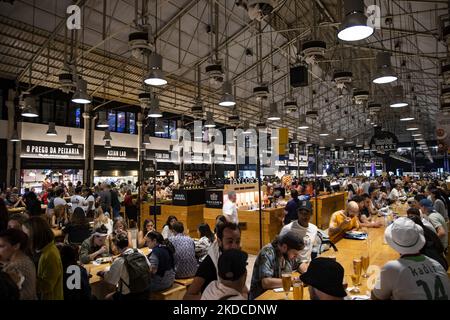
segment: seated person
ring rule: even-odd
[[[271,243],[263,247],[259,253],[255,261],[251,282],[251,286],[249,295],[249,299],[252,300],[256,298],[267,290],[282,287],[282,273],[292,273],[293,269],[291,263],[299,254],[304,247],[303,241],[296,233],[291,231],[274,239]]]
[[[184,298],[186,300],[198,300],[201,298],[201,294],[210,283],[215,280],[218,280],[217,271],[218,260],[221,254],[227,250],[232,249],[240,249],[240,244],[241,234],[239,225],[227,222],[223,216],[219,216],[218,221],[215,227],[217,238],[208,250],[208,254],[199,266],[192,283],[188,288]]]
[[[248,257],[247,253],[237,249],[226,250],[219,258],[218,263],[218,271],[219,279],[212,282],[207,286],[202,295],[201,300],[247,300],[247,295],[245,290],[247,274],[247,261]]]
[[[152,231],[155,231],[154,224],[153,220],[149,219],[145,219],[147,220],[144,220],[143,229],[138,232],[138,240],[137,238],[138,247],[140,248],[144,247],[146,243],[146,239],[145,235],[148,233]]]
[[[429,221],[429,220],[422,216],[420,210],[416,208],[409,208],[407,211],[407,215],[410,219],[413,216],[417,216],[421,221],[424,226],[427,227],[435,233],[436,233],[436,231],[434,227]]]
[[[87,270],[82,266],[78,265],[78,251],[75,247],[68,245],[63,245],[58,247],[60,254],[63,267],[63,280],[64,300],[91,300],[91,288],[89,282],[89,278]],[[80,287],[78,288],[74,286],[68,286],[75,283],[75,281],[71,281],[71,276],[75,274],[75,272],[81,276],[79,281]]]
[[[91,232],[84,210],[80,207],[76,207],[76,208],[71,216],[70,222],[65,226],[62,230],[67,237],[67,242],[76,245],[80,245],[85,240],[91,236]]]
[[[374,289],[371,294],[373,300],[441,300],[443,299],[448,300],[450,293],[450,280],[444,268],[436,261],[420,253],[426,242],[422,228],[407,217],[400,217],[385,229],[385,238],[390,247],[400,254],[400,258],[386,263],[382,268]],[[428,273],[423,271],[428,269]]]
[[[146,243],[148,248],[152,249],[151,253],[147,257],[150,263],[151,280],[149,288],[150,292],[156,292],[168,289],[173,285],[175,279],[174,260],[174,249],[172,245],[168,240],[163,238],[161,234],[155,231],[152,231],[146,234]]]
[[[382,226],[382,222],[372,221],[372,216],[377,214],[377,213],[373,208],[370,197],[366,194],[362,194],[364,195],[355,196],[352,200],[357,203],[358,203],[359,211],[358,220],[359,218],[359,223],[360,227],[370,227],[377,228]]]
[[[22,213],[15,213],[17,214],[12,214],[10,215],[8,220],[7,227],[9,229],[15,229],[22,230],[22,226],[24,223],[28,218],[28,217],[26,214]]]
[[[347,295],[343,285],[344,275],[344,268],[339,263],[332,259],[323,257],[319,257],[311,261],[306,273],[305,273],[300,276],[300,280],[309,287],[308,288],[311,300],[343,300]]]
[[[204,223],[203,223],[199,225],[198,230],[199,240],[194,240],[195,246],[195,253],[197,260],[201,263],[206,257],[207,256],[209,247],[211,246],[215,239],[215,237],[210,228],[208,224]]]
[[[176,277],[178,279],[190,278],[194,276],[197,270],[197,261],[195,255],[195,244],[192,238],[188,236],[184,235],[184,227],[182,223],[178,221],[173,224],[173,228],[175,235],[167,239],[172,243],[175,250],[174,258]]]
[[[104,277],[104,281],[116,287],[116,291],[106,296],[106,299],[119,300],[147,300],[148,298],[150,281],[150,263],[143,253],[128,246],[129,240],[126,232],[118,233],[114,243],[120,252],[119,258],[115,259],[108,271],[100,271],[97,275]]]
[[[280,237],[281,236],[289,232],[294,232],[303,240],[304,246],[303,250],[299,254],[297,260],[298,268],[296,264],[293,269],[298,269],[302,273],[306,272],[308,264],[311,260],[311,255],[313,247],[317,240],[317,236],[318,228],[313,224],[309,222],[311,217],[312,211],[312,204],[308,201],[299,201],[298,212],[298,218],[283,227],[280,233]]]
[[[122,217],[118,217],[114,219],[113,227],[113,231],[108,237],[108,241],[111,255],[116,255],[120,254],[120,249],[117,248],[115,244],[117,235],[121,233],[127,233],[127,236],[129,240],[129,247],[133,247],[132,242],[132,236],[125,221],[124,221]]]
[[[107,236],[107,229],[103,224],[101,227],[97,228],[94,232],[90,237],[83,241],[80,248],[80,260],[82,264],[87,264],[99,257],[105,257],[109,256],[109,250],[107,246],[106,240]]]
[[[328,233],[330,237],[334,237],[342,233],[355,229],[359,229],[360,225],[358,220],[359,211],[359,207],[357,203],[353,201],[349,201],[347,205],[346,209],[335,212],[331,215]]]

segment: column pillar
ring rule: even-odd
[[[6,101],[6,105],[8,109],[8,120],[7,140],[8,138],[7,147],[7,172],[6,181],[7,185],[20,187],[20,158],[21,142],[13,142],[9,141],[15,129],[16,129],[20,139],[22,136],[22,127],[21,123],[22,122],[18,123],[19,115],[16,113],[14,101],[16,93],[14,90],[10,89],[8,92],[8,100]]]
[[[84,141],[85,163],[84,170],[83,179],[86,184],[90,186],[93,182],[94,170],[93,156],[94,144],[94,139],[95,117],[93,117],[91,111],[93,107],[89,104],[85,104],[85,112],[83,113],[84,125]]]

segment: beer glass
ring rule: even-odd
[[[303,300],[303,288],[304,290],[303,283],[300,281],[295,281],[293,284],[293,296],[294,300]]]
[[[351,281],[353,286],[351,290],[349,291],[352,293],[360,293],[360,290],[358,286],[360,285],[360,274],[352,274],[351,276],[350,274]]]
[[[370,260],[369,255],[366,255],[361,257],[361,265],[363,273],[362,276],[364,278],[368,278],[369,276],[369,274],[367,272],[368,266],[369,268]]]
[[[289,299],[288,296],[292,284],[291,273],[283,273],[282,276],[282,281],[283,289],[285,293],[286,297],[285,299],[287,300]]]
[[[362,262],[360,258],[357,258],[353,260],[353,266],[354,274],[358,276],[358,285],[361,283],[359,283],[362,270]]]

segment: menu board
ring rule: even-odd
[[[66,146],[65,143],[51,142],[40,141],[22,140],[21,143],[21,158],[39,158],[62,159],[84,159],[84,146],[81,144],[75,144],[71,146]]]

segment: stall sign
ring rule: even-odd
[[[381,151],[397,151],[398,139],[393,133],[386,131],[378,130],[372,138],[370,142],[370,145],[372,150]]]
[[[39,141],[23,140],[21,143],[21,158],[43,158],[66,159],[84,159],[84,146],[80,144],[75,144],[72,146],[67,146],[63,143],[47,142],[43,141]]]
[[[94,160],[103,160],[126,161],[138,161],[138,152],[137,148],[133,148],[113,147],[109,149],[103,147],[105,146],[100,146],[96,145],[94,148]]]
[[[221,209],[223,206],[223,190],[207,190],[206,193],[206,200],[205,205],[206,203],[206,208],[214,208]]]

